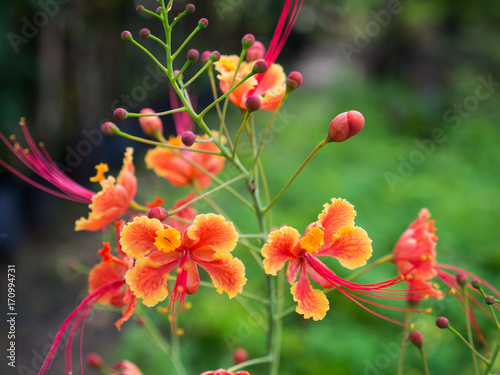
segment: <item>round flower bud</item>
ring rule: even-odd
[[[136,11],[139,13],[143,13],[145,11],[145,7],[143,5],[139,5],[136,7]]]
[[[449,322],[447,318],[444,317],[440,317],[436,319],[436,324],[438,328],[444,329],[449,327]]]
[[[106,122],[101,125],[101,129],[102,133],[108,136],[115,135],[118,130],[117,126],[113,123],[111,122]]]
[[[365,121],[363,116],[360,112],[352,110],[340,114],[333,119],[329,127],[327,139],[331,142],[342,142],[350,138],[360,132],[364,126]]]
[[[187,13],[193,13],[195,10],[195,5],[191,3],[190,3],[186,5],[186,9],[185,7]]]
[[[220,60],[220,56],[221,56],[219,52],[217,51],[213,51],[210,55],[210,59],[212,62],[216,62]]]
[[[146,116],[144,117],[139,117],[139,123],[143,132],[149,136],[155,136],[155,134],[163,132],[163,125],[160,117],[156,116]],[[145,108],[140,111],[141,114],[155,114],[156,112],[149,108]]]
[[[412,331],[409,336],[409,339],[411,343],[420,348],[423,345],[424,339],[423,335],[420,332],[416,331]]]
[[[202,29],[205,29],[208,25],[209,22],[208,21],[206,18],[201,18],[198,23],[198,27]]]
[[[259,110],[261,106],[261,101],[259,97],[255,95],[252,95],[247,98],[245,103],[246,105],[246,107],[249,112],[253,112]]]
[[[156,219],[162,222],[168,217],[168,211],[161,207],[153,207],[148,213],[148,218],[151,219]]]
[[[492,295],[488,295],[487,297],[486,295],[485,302],[487,305],[491,305],[495,304],[496,301],[494,296]]]
[[[289,74],[286,80],[286,83],[287,91],[292,91],[296,89],[301,86],[303,79],[302,75],[300,72],[294,71]]]
[[[210,61],[210,57],[212,52],[210,51],[204,51],[201,55],[201,63],[204,64],[205,64]]]
[[[246,34],[242,39],[242,47],[245,49],[247,49],[253,46],[255,42],[255,38],[254,35],[250,34]]]
[[[100,369],[104,364],[104,362],[101,356],[96,353],[91,352],[86,356],[85,361],[88,367],[94,369]]]
[[[113,118],[117,121],[121,121],[125,120],[128,116],[128,115],[127,111],[123,108],[118,108],[114,110],[113,114]]]
[[[190,61],[194,62],[198,60],[200,54],[199,53],[196,49],[189,49],[187,53],[187,59]]]
[[[247,61],[253,61],[263,59],[265,55],[266,51],[266,50],[263,44],[259,41],[255,41],[253,45],[246,51],[246,53],[245,57]]]
[[[242,348],[237,348],[233,353],[233,362],[235,365],[246,361],[247,359],[248,361],[248,353],[246,349]]]
[[[468,276],[464,273],[466,272],[458,272],[456,276],[456,280],[459,285],[463,287],[467,285],[468,280]]]
[[[268,67],[267,63],[263,60],[256,61],[253,67],[253,73],[255,74],[259,74],[264,73],[267,71]]]
[[[472,287],[476,288],[477,289],[479,288],[481,283],[480,283],[479,279],[474,278],[471,282]]]
[[[146,28],[142,28],[144,29],[141,29],[139,33],[140,37],[144,39],[149,38],[150,34],[150,30]]]
[[[156,12],[157,14],[161,14],[163,10],[161,6],[159,6],[158,8],[157,6]]]
[[[133,39],[131,33],[128,31],[126,30],[121,33],[121,38],[125,41],[131,41]]]
[[[188,147],[192,146],[195,142],[196,140],[196,136],[193,132],[189,131],[187,131],[183,133],[181,137],[181,140],[184,145]]]

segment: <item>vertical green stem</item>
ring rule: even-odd
[[[399,358],[397,375],[403,375],[405,356],[407,346],[409,331],[409,324],[411,317],[411,312],[407,311],[405,315],[405,324],[403,327],[403,331],[401,343],[400,357]]]
[[[470,318],[470,305],[468,295],[467,286],[463,286],[462,292],[464,297],[464,307],[466,324],[468,339],[468,341],[472,347],[475,347],[474,342]],[[471,353],[473,360],[476,375],[479,375],[479,366],[477,357],[474,351],[471,352]]]

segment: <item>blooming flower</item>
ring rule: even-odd
[[[286,76],[281,66],[274,63],[278,56],[292,29],[301,7],[303,0],[286,0],[268,50],[264,57],[264,59],[268,66],[268,70],[264,73],[256,76],[252,76],[239,87],[230,94],[229,99],[233,104],[243,109],[246,109],[246,99],[253,95],[258,96],[262,104],[261,109],[266,110],[275,110],[278,106],[286,91]],[[237,72],[236,71],[239,61],[239,57],[235,55],[229,56],[221,56],[220,60],[214,63],[215,68],[219,73],[218,78],[221,91],[225,94],[231,87],[231,81],[234,87],[237,84],[252,70],[254,63],[242,62]]]
[[[206,153],[195,152],[198,150],[213,152],[220,152],[219,148],[212,142],[207,143],[196,143],[190,147],[194,151],[179,151],[160,146],[149,150],[146,155],[145,160],[147,168],[152,169],[158,176],[163,177],[174,186],[178,187],[189,186],[193,184],[200,188],[206,188],[211,184],[212,178],[203,172],[206,171],[214,176],[223,170],[225,160],[222,156]],[[183,146],[180,135],[176,137],[170,137],[168,144],[174,146]],[[197,136],[197,140],[205,141],[208,140],[208,135]],[[200,167],[199,169],[195,165]]]
[[[135,364],[129,361],[125,360],[121,362],[120,362],[112,367],[112,371],[114,371],[109,375],[143,375],[143,374]]]
[[[238,259],[232,257],[231,252],[234,248],[238,239],[238,235],[232,223],[225,221],[222,216],[213,214],[197,215],[193,223],[182,233],[156,219],[150,219],[145,216],[137,217],[123,228],[121,241],[123,251],[136,259],[134,268],[126,272],[125,279],[136,297],[141,298],[144,305],[151,307],[164,300],[170,292],[170,301],[167,309],[172,312],[172,324],[174,329],[174,319],[184,304],[186,294],[192,294],[197,291],[200,280],[198,270],[199,265],[210,275],[212,282],[219,293],[226,292],[230,298],[241,292],[243,286],[246,282],[244,275],[244,264]],[[174,287],[169,289],[166,281],[170,272],[175,269],[178,271]]]
[[[248,372],[244,371],[239,371],[235,373],[230,372],[223,369],[220,369],[216,370],[203,372],[203,373],[199,375],[250,375]]]

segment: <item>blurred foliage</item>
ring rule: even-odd
[[[373,0],[363,2],[306,0],[300,18],[279,60],[287,71],[298,69],[304,74],[304,86],[289,98],[262,154],[272,195],[276,193],[325,134],[331,119],[337,114],[353,108],[362,112],[367,120],[363,132],[344,143],[327,145],[313,160],[273,210],[273,225],[292,225],[302,233],[332,197],[343,197],[356,206],[356,224],[364,228],[373,240],[374,260],[388,253],[422,206],[430,209],[438,229],[438,261],[462,267],[481,275],[499,288],[500,251],[497,238],[500,219],[499,166],[498,88],[471,110],[451,121],[446,112],[457,115],[456,106],[474,102],[481,79],[500,80],[500,1],[397,1],[400,11],[384,26],[376,20],[391,3]],[[18,117],[25,116],[37,139],[48,142],[53,159],[66,161],[68,145],[74,148],[83,137],[81,130],[97,128],[103,120],[112,116],[113,104],[140,84],[152,63],[118,36],[125,27],[135,34],[144,26],[159,34],[159,24],[134,12],[135,3],[88,1],[63,4],[55,16],[15,53],[7,37],[0,44],[2,87],[0,94],[1,132],[17,132]],[[296,375],[324,372],[339,374],[378,374],[395,373],[401,328],[371,315],[334,291],[329,294],[331,309],[322,322],[305,321],[294,313],[286,319],[281,374]],[[181,351],[191,373],[230,366],[232,348],[244,346],[252,357],[265,354],[265,333],[236,299],[230,300],[211,289],[204,289],[189,298],[194,308],[179,315],[180,325],[186,329]],[[241,36],[250,31],[265,42],[270,40],[282,3],[274,1],[215,0],[197,4],[196,16],[179,23],[176,43],[193,28],[199,16],[209,18],[209,28],[194,39],[192,47],[239,54]],[[434,328],[434,315],[419,318],[432,373],[470,373],[471,360],[467,349],[450,334]],[[171,373],[169,361],[156,350],[142,328],[129,322],[107,352],[109,362],[126,358],[137,363],[146,374]],[[74,172],[84,182],[95,163],[105,160],[119,166],[127,140],[104,139]],[[24,16],[29,20],[40,8],[40,1],[11,1],[0,27],[1,34],[21,33]],[[158,180],[148,171],[141,171],[139,180],[140,200],[150,200],[155,193],[169,198],[167,205],[185,193]],[[224,192],[216,198],[238,227],[256,231],[253,217]],[[265,282],[254,259],[240,246],[234,253],[247,264],[248,291],[265,296]],[[353,45],[360,32],[365,32],[368,22],[378,22],[379,30],[362,49],[346,58],[341,43]],[[434,303],[435,314],[446,314],[461,331],[465,326],[462,312],[450,298]],[[151,91],[136,105],[168,110],[166,80],[157,90]],[[394,277],[395,267],[386,264],[360,280],[368,282]],[[422,374],[417,350],[408,347],[406,374]],[[192,90],[199,93],[200,108],[210,100],[207,83],[198,82]],[[171,325],[162,315],[148,311],[167,336]],[[238,110],[231,109],[230,120],[235,133],[240,121]],[[266,125],[269,114],[256,113],[256,128]],[[492,344],[491,323],[486,319],[479,320]],[[135,132],[138,124],[133,119],[122,124],[125,131]],[[99,241],[90,249],[87,264],[91,266]],[[350,274],[333,262],[330,266],[343,277]],[[433,140],[434,129],[442,129],[441,143]],[[136,160],[139,170],[144,149],[137,148]],[[251,302],[261,319],[266,319],[264,312]],[[150,0],[142,3],[153,10],[157,2]],[[263,367],[256,366],[251,374],[263,374]],[[391,317],[402,319],[402,315],[390,312]],[[185,2],[178,1],[175,6],[182,9]],[[288,294],[286,306],[294,303]],[[209,209],[199,203],[200,211]]]

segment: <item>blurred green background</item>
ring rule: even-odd
[[[500,74],[500,3],[496,1],[368,1],[364,2],[307,0],[278,62],[288,71],[299,70],[304,76],[304,85],[290,96],[270,135],[262,156],[272,193],[277,193],[317,143],[323,139],[333,116],[353,108],[363,113],[367,123],[360,134],[344,143],[329,145],[320,151],[272,211],[274,226],[292,225],[302,233],[332,197],[344,197],[357,208],[356,224],[365,229],[373,240],[374,259],[386,255],[422,207],[429,208],[438,229],[438,262],[460,266],[499,286],[500,159],[498,118]],[[143,26],[161,36],[159,23],[134,11],[139,2],[103,1],[10,1],[1,19],[0,65],[3,85],[0,94],[0,130],[5,134],[21,134],[17,122],[24,115],[36,140],[43,141],[54,159],[75,180],[86,185],[95,164],[104,161],[117,171],[128,141],[97,136],[96,131],[118,105],[137,112],[142,106],[162,110],[169,109],[167,80],[155,74],[153,64],[133,46],[119,39],[124,28],[136,35]],[[62,322],[86,292],[86,277],[70,272],[67,265],[77,263],[92,267],[103,236],[95,233],[73,233],[73,220],[88,214],[85,206],[59,200],[32,188],[1,169],[0,179],[2,271],[7,263],[17,265],[18,365],[26,366],[25,374],[37,373],[41,357]],[[331,308],[323,322],[305,321],[294,313],[286,319],[281,374],[393,374],[397,368],[401,328],[375,317],[333,291],[329,296]],[[252,358],[265,354],[265,333],[238,300],[230,300],[210,289],[202,290],[189,298],[194,308],[179,315],[179,325],[187,331],[181,339],[182,355],[191,374],[231,365],[232,350],[244,346]],[[175,43],[179,44],[202,16],[210,20],[209,28],[195,37],[190,46],[203,50],[218,50],[224,54],[239,54],[241,36],[249,32],[268,44],[283,4],[279,1],[211,0],[196,4],[196,14],[178,23]],[[118,314],[96,309],[85,331],[84,352],[97,351],[111,364],[125,358],[137,363],[145,374],[174,374],[169,361],[154,346],[142,328],[130,320],[118,334],[112,325]],[[434,327],[435,316],[445,314],[462,333],[465,327],[463,314],[450,297],[441,302],[432,302],[434,315],[414,318],[423,334],[432,374],[471,374],[471,356],[461,342]],[[188,191],[172,188],[141,165],[146,148],[134,144],[139,180],[138,202],[152,199],[155,193],[167,198],[167,206]],[[255,219],[226,193],[219,193],[217,201],[244,232],[255,231]],[[265,281],[252,257],[240,246],[234,253],[247,264],[247,291],[264,296]],[[408,347],[405,374],[422,374],[421,363],[416,348]],[[362,282],[382,281],[395,275],[394,267],[387,264],[369,273]],[[200,109],[211,100],[205,76],[193,85]],[[491,346],[497,339],[491,321],[478,319]],[[139,134],[137,122],[132,119],[119,124],[124,131]],[[148,312],[168,336],[169,322],[152,311]],[[233,132],[239,127],[239,110],[229,108]],[[256,128],[264,128],[270,114],[256,113]],[[24,171],[3,146],[0,157]],[[350,274],[335,262],[327,263],[342,277]],[[143,88],[148,74],[159,86],[153,90]],[[63,370],[61,353],[52,367],[55,374]],[[255,314],[265,320],[263,307],[249,303]],[[167,133],[173,131],[171,118],[164,118]],[[252,375],[264,373],[264,366],[251,368]],[[150,41],[142,43],[156,53],[160,50]],[[158,3],[151,0],[141,3],[154,10]],[[175,8],[182,9],[186,2],[176,1]],[[286,306],[293,304],[292,297],[286,294]],[[218,125],[215,112],[208,122]],[[402,320],[403,315],[389,312],[390,316]]]

